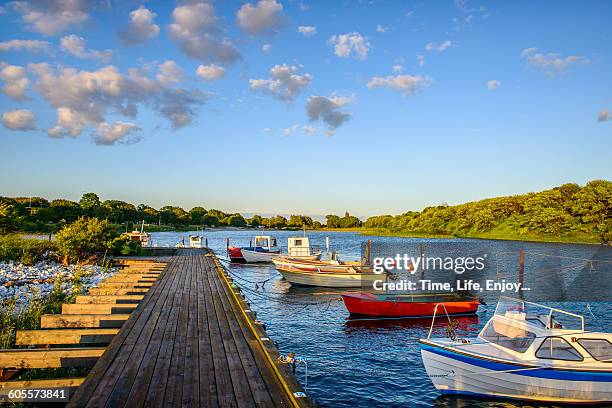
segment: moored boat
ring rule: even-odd
[[[386,282],[388,275],[386,272],[380,273],[374,273],[373,269],[369,265],[358,262],[343,262],[336,260],[313,260],[288,257],[277,257],[272,259],[277,269],[285,279],[293,285],[302,286],[312,286],[346,288],[371,288],[373,283],[376,281]]]
[[[322,252],[320,248],[310,245],[309,238],[305,236],[301,237],[288,237],[287,254],[288,257],[297,258],[304,260],[319,260],[322,254]]]
[[[123,234],[123,235],[127,236],[130,240],[140,242],[141,246],[146,247],[150,245],[151,243],[151,234],[144,232],[144,219],[142,222],[140,231],[138,230],[134,230],[131,232],[127,232]]]
[[[278,256],[280,253],[280,249],[278,246],[276,238],[269,236],[256,236],[254,239],[254,246],[252,241],[248,247],[239,247],[227,246],[227,252],[231,262],[246,263],[250,263],[271,262],[272,258]]]
[[[476,338],[463,339],[455,338],[431,338],[431,328],[428,338],[421,340],[421,354],[426,371],[435,387],[442,393],[530,400],[564,403],[612,403],[612,334],[585,331],[583,316],[550,307],[520,300],[501,297],[494,314]]]
[[[476,297],[470,297],[462,296],[456,293],[422,294],[416,294],[356,293],[344,293],[342,296],[345,306],[351,315],[358,315],[382,317],[424,317],[433,316],[437,304],[444,304],[449,315],[465,315],[477,313],[479,301]]]

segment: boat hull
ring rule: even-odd
[[[612,401],[612,371],[583,371],[524,366],[516,364],[502,363],[487,359],[472,356],[425,343],[421,348],[421,354],[426,371],[435,387],[444,394],[462,394],[476,396],[497,397],[563,403],[600,403]]]
[[[228,247],[227,250],[228,257],[229,257],[231,262],[238,263],[246,263],[246,261],[243,255],[242,254],[241,248],[237,247]]]
[[[279,251],[273,252],[248,250],[243,248],[241,251],[243,258],[246,263],[268,263],[272,262],[272,258],[279,256]]]
[[[337,288],[371,288],[372,284],[375,280],[386,281],[386,275],[367,273],[347,273],[345,272],[333,273],[298,271],[290,271],[277,268],[284,278],[293,285],[298,286],[324,287]]]
[[[422,317],[433,316],[437,304],[443,304],[450,315],[459,315],[472,314],[476,313],[479,304],[478,300],[462,300],[446,301],[442,300],[434,301],[413,301],[409,298],[404,299],[396,298],[393,300],[380,300],[376,295],[368,293],[358,294],[343,294],[342,297],[348,311],[353,315],[361,315],[385,317]],[[444,308],[438,307],[438,313],[444,313]]]
[[[357,263],[352,263],[334,264],[328,261],[321,261],[314,259],[301,258],[293,257],[289,258],[283,257],[275,257],[272,261],[278,270],[283,271],[292,272],[296,271],[301,272],[313,272],[336,273],[340,273],[371,272],[371,269],[364,267]]]

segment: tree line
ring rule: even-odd
[[[267,218],[257,215],[247,219],[238,213],[228,213],[215,209],[206,209],[200,206],[193,207],[188,211],[178,206],[168,205],[157,209],[145,204],[135,205],[121,200],[101,200],[97,194],[91,192],[83,195],[78,202],[65,199],[48,200],[40,197],[0,197],[0,232],[23,231],[51,231],[57,229],[58,225],[72,223],[82,216],[107,220],[114,224],[136,223],[143,220],[148,224],[183,226],[192,225],[214,227],[220,226],[282,228],[301,228],[316,229],[325,227],[334,228],[349,228],[362,226],[358,218],[346,213],[344,217],[333,215],[326,215],[327,224],[324,225],[308,216],[300,215],[291,215],[288,219],[280,215]]]
[[[612,241],[612,182],[604,180],[594,180],[581,187],[577,184],[569,183],[544,191],[513,196],[492,198],[453,206],[443,205],[428,207],[419,212],[409,211],[399,215],[381,215],[368,218],[364,227],[382,229],[392,232],[407,232],[431,234],[462,235],[476,235],[486,233],[525,235],[539,235],[558,236],[576,234],[598,235],[604,243]]]

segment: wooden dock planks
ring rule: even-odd
[[[294,377],[285,382],[283,377],[292,375],[289,370],[279,371],[243,312],[244,305],[235,296],[217,268],[214,257],[206,256],[206,250],[180,249],[169,261],[163,274],[147,293],[98,361],[83,384],[74,395],[69,405],[73,407],[170,407],[179,406],[206,407],[225,406],[248,407],[276,407],[311,406],[310,400],[303,397],[294,397],[293,392],[302,391]]]

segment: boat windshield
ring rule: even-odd
[[[501,297],[496,308],[495,315],[506,317],[520,317],[528,323],[542,329],[560,329],[576,331],[584,331],[584,319],[582,316],[540,304],[507,297]]]
[[[268,245],[268,238],[260,237],[255,239],[255,246],[258,247],[267,247]]]

